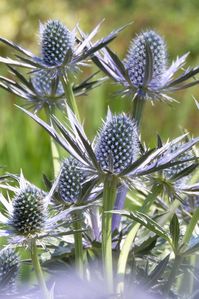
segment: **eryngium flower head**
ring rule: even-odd
[[[32,186],[28,186],[18,193],[16,195],[13,202],[13,209],[12,216],[10,220],[10,224],[16,233],[22,235],[35,234],[39,232],[43,229],[45,222],[46,215],[45,213],[45,209],[43,201],[45,195],[42,191]]]
[[[177,175],[187,168],[193,164],[193,161],[185,161],[191,159],[194,157],[194,156],[192,151],[186,151],[178,156],[178,157],[172,160],[172,162],[178,162],[182,161],[182,163],[175,165],[174,165],[171,167],[164,169],[163,173],[166,178],[169,179],[176,175]],[[183,144],[184,143],[177,143],[172,145],[168,148],[168,152],[171,154],[176,152]],[[183,177],[177,181],[179,184],[184,183],[189,179],[189,176],[185,176]],[[184,161],[186,162],[183,162]]]
[[[5,294],[12,293],[15,289],[16,285],[16,281],[19,268],[19,259],[17,254],[13,248],[7,247],[0,251],[0,287],[1,293],[7,293]]]
[[[81,199],[81,197],[82,185],[85,178],[85,174],[83,170],[82,169],[80,162],[73,158],[68,158],[64,160],[64,161],[61,168],[61,172],[58,184],[58,192],[62,200],[67,203],[74,203]]]
[[[99,163],[102,169],[105,170],[111,171],[115,173],[119,173],[125,169],[136,159],[138,152],[138,137],[137,128],[135,122],[128,117],[124,114],[121,114],[109,117],[105,123],[98,137],[96,145],[96,156]]]
[[[43,97],[47,96],[48,97],[53,96],[53,92],[55,97],[55,94],[57,97],[63,95],[64,93],[63,87],[60,81],[59,80],[56,86],[55,85],[55,90],[52,90],[52,81],[53,79],[50,73],[51,72],[49,72],[45,70],[42,70],[35,72],[31,79],[31,81],[35,90],[37,94]]]
[[[43,60],[47,65],[52,66],[58,65],[64,62],[64,60],[68,51],[73,51],[74,43],[75,39],[73,33],[68,30],[64,24],[63,24],[58,20],[51,20],[49,21],[43,25],[41,25],[40,35],[42,50],[42,54]]]
[[[179,90],[191,87],[199,83],[199,81],[195,80],[195,76],[199,71],[199,67],[192,68],[188,68],[176,78],[173,77],[185,64],[188,53],[178,58],[167,68],[167,53],[165,44],[163,38],[154,31],[150,30],[139,34],[132,42],[126,58],[123,62],[109,48],[105,48],[97,52],[93,55],[92,59],[101,70],[113,80],[122,85],[122,89],[118,92],[124,95],[133,95],[133,98],[137,97],[142,100],[152,100],[150,101],[158,100],[170,102],[175,100],[169,95],[172,93]],[[188,81],[192,79],[189,83]]]
[[[147,60],[146,55],[147,55],[146,50],[146,42],[150,48],[153,60],[153,65],[152,70],[153,70],[151,82],[149,83],[150,85],[157,84],[161,79],[161,75],[165,72],[166,68],[167,60],[167,56],[165,43],[162,37],[155,32],[151,30],[139,34],[131,43],[127,56],[125,60],[124,64],[128,72],[129,77],[132,83],[135,87],[139,87],[144,85],[145,73]]]

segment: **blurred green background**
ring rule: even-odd
[[[168,58],[170,62],[178,56],[190,51],[187,65],[194,66],[199,64],[199,0],[191,0],[106,0],[95,1],[87,0],[73,0],[69,1],[63,0],[30,0],[0,0],[0,35],[6,38],[16,42],[38,54],[39,44],[38,34],[39,22],[44,22],[54,18],[59,19],[72,29],[78,21],[81,28],[87,32],[91,31],[98,22],[105,18],[105,21],[98,36],[102,37],[111,31],[133,20],[133,24],[123,31],[115,41],[111,44],[111,48],[122,58],[124,57],[131,39],[140,31],[151,28],[155,30],[165,37],[168,45]],[[20,100],[0,89],[0,165],[4,166],[3,171],[18,173],[22,167],[26,178],[41,186],[42,172],[53,178],[52,169],[49,138],[43,130],[13,105],[23,103]],[[171,107],[163,103],[156,103],[154,107],[148,102],[145,111],[142,126],[142,139],[149,145],[155,144],[157,132],[165,139],[181,135],[182,128],[186,128],[195,135],[198,135],[199,115],[193,100],[192,95],[199,99],[199,87],[174,94],[180,104],[174,103]],[[114,85],[109,81],[104,85],[90,92],[88,96],[77,99],[81,114],[85,122],[86,131],[91,139],[95,134],[97,129],[101,123],[101,119],[105,116],[108,104],[115,111],[129,111],[131,102],[127,99],[123,99],[112,96]],[[0,45],[1,56],[12,56],[10,49]],[[5,66],[0,66],[1,75],[8,75]],[[85,70],[86,75],[90,72]]]

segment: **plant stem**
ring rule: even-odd
[[[75,250],[75,264],[77,272],[82,280],[84,277],[84,255],[82,239],[82,231],[81,233],[82,227],[81,214],[77,212],[76,212],[74,213],[73,214],[73,222],[74,220],[73,226],[75,230],[74,234]]]
[[[164,287],[164,295],[168,295],[169,292],[173,283],[175,282],[175,278],[177,274],[178,270],[182,260],[182,257],[178,255],[176,255],[174,260],[171,272],[168,278],[168,280]]]
[[[80,121],[80,118],[78,109],[74,95],[71,81],[69,77],[68,78],[65,74],[59,78],[61,78],[61,80],[64,90],[65,94],[67,103],[76,116],[79,121]]]
[[[49,299],[49,293],[47,288],[46,285],[42,270],[40,264],[38,257],[37,252],[36,240],[34,238],[31,242],[31,254],[32,262],[37,278],[38,282],[40,285],[43,295],[45,299]]]
[[[119,256],[117,272],[118,277],[117,292],[121,294],[122,293],[124,292],[124,282],[126,269],[129,253],[131,249],[132,244],[140,227],[140,224],[133,223],[127,236],[125,240]],[[154,185],[152,188],[151,192],[147,197],[144,202],[143,206],[140,209],[141,212],[147,212],[154,201],[157,197],[160,192],[160,188],[159,185]]]
[[[138,128],[140,125],[140,124],[143,112],[145,101],[142,97],[139,97],[138,95],[134,98],[133,103],[133,107],[132,116],[136,121]]]
[[[108,175],[105,177],[104,186],[103,198],[102,223],[102,255],[104,271],[105,280],[107,283],[107,287],[109,292],[112,293],[113,291],[113,279],[112,258],[112,214],[106,212],[113,210],[117,187],[117,178],[113,176]]]
[[[53,138],[51,136],[50,139],[50,143],[51,147],[52,159],[53,165],[54,177],[58,177],[57,176],[59,172],[60,167],[59,158],[59,154],[57,146]],[[52,123],[50,117],[51,114],[53,114],[53,111],[49,111],[51,110],[47,107],[45,109],[46,116],[49,124],[51,125]]]

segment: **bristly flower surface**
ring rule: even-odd
[[[16,287],[16,283],[19,269],[19,259],[18,255],[14,249],[10,247],[6,247],[0,251],[0,286],[1,294],[7,294],[5,295],[11,294],[15,291]]]
[[[65,76],[67,78],[72,72],[72,74],[79,69],[79,67],[87,65],[87,61],[93,54],[113,40],[123,28],[120,28],[112,32],[107,36],[95,42],[90,43],[99,30],[101,24],[97,25],[90,34],[86,34],[77,26],[71,31],[63,24],[58,20],[51,20],[40,25],[41,56],[35,56],[29,51],[4,38],[0,38],[0,41],[14,49],[22,55],[18,55],[18,60],[14,60],[9,58],[0,57],[0,61],[10,66],[29,68],[35,71],[38,70],[45,69],[49,71],[54,78]]]
[[[175,100],[168,95],[178,90],[179,90],[193,86],[199,83],[199,80],[196,80],[194,76],[199,72],[199,67],[186,69],[182,74],[175,79],[174,76],[178,70],[179,70],[184,66],[188,53],[182,56],[172,63],[170,67],[167,66],[167,54],[165,42],[162,37],[152,30],[139,33],[136,38],[132,40],[128,53],[123,62],[108,48],[103,49],[96,53],[92,58],[98,67],[107,75],[115,81],[123,86],[121,93],[125,95],[132,95],[133,98],[138,97],[144,100],[153,100],[171,101]],[[186,82],[190,79],[194,80],[190,82]]]
[[[161,84],[161,77],[166,70],[167,60],[167,56],[165,43],[162,37],[153,31],[146,31],[136,37],[132,42],[125,60],[124,63],[130,79],[133,85],[138,88],[141,86],[144,86],[145,82],[144,83],[145,77],[145,71],[147,62],[146,43],[147,43],[151,50],[152,57],[153,63],[153,71],[151,80],[149,83],[149,87],[154,88],[160,84]]]
[[[58,236],[62,231],[61,224],[67,223],[67,216],[76,208],[71,208],[61,212],[52,209],[53,203],[51,203],[51,198],[57,185],[57,181],[52,187],[49,193],[46,193],[33,185],[26,181],[21,173],[19,184],[20,183],[19,188],[5,184],[1,184],[1,187],[6,189],[15,193],[14,200],[7,199],[0,193],[0,202],[4,207],[6,212],[0,213],[0,236],[8,236],[12,243],[24,243],[29,244],[29,241],[33,239],[42,239],[49,236]]]
[[[119,173],[123,170],[127,168],[132,162],[136,160],[139,150],[139,141],[137,129],[135,122],[130,119],[129,117],[124,114],[118,114],[120,115],[115,115],[108,118],[100,132],[97,139],[96,146],[95,150],[97,159],[102,169],[106,171],[110,171],[114,173]]]
[[[44,228],[45,224],[45,220],[47,216],[46,213],[46,209],[43,200],[45,196],[45,193],[38,189],[32,186],[27,186],[26,188],[20,191],[15,196],[13,202],[13,209],[12,216],[10,220],[10,224],[14,229],[15,233],[18,234],[24,235],[40,233]]]
[[[61,167],[61,171],[57,187],[58,192],[62,200],[66,203],[75,203],[79,200],[81,199],[82,187],[82,185],[85,179],[85,173],[82,168],[83,168],[83,165],[77,160],[71,157],[66,159],[65,159]]]
[[[43,60],[47,65],[52,66],[58,65],[63,63],[68,52],[73,52],[75,41],[75,36],[74,32],[70,32],[66,27],[64,24],[63,24],[58,20],[51,20],[46,23],[41,25],[40,28],[40,35],[41,47],[42,47],[41,51]]]

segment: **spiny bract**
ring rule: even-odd
[[[153,59],[153,72],[152,77],[153,85],[156,84],[158,85],[161,78],[161,75],[165,72],[166,68],[167,60],[167,54],[166,50],[165,43],[162,37],[153,31],[148,31],[141,33],[132,41],[126,58],[124,62],[128,72],[130,79],[132,83],[135,87],[139,87],[143,85],[144,81],[145,72],[146,64],[146,42],[147,42],[151,50],[152,55]]]
[[[96,145],[96,155],[97,159],[103,170],[107,170],[111,171],[115,173],[119,173],[125,169],[136,159],[138,152],[139,144],[136,124],[130,118],[123,114],[112,116],[111,120],[107,120],[98,137]]]
[[[16,281],[19,268],[19,259],[17,254],[13,248],[7,248],[9,247],[2,249],[0,252],[0,290],[6,292],[4,291],[11,293],[15,288]]]
[[[68,158],[64,160],[64,161],[61,168],[61,172],[58,184],[58,192],[61,198],[64,202],[72,203],[77,201],[80,200],[82,188],[82,184],[85,178],[85,175],[80,164],[76,159],[72,158]]]
[[[41,231],[45,224],[46,215],[46,211],[45,209],[43,200],[45,196],[44,192],[36,188],[31,186],[27,186],[24,190],[19,191],[19,193],[15,196],[13,204],[13,211],[11,220],[10,224],[14,229],[16,233],[24,235],[29,234],[33,234]]]
[[[60,64],[63,63],[65,58],[68,51],[73,49],[74,45],[74,37],[72,33],[68,30],[64,24],[57,20],[51,20],[41,26],[41,36],[42,56],[43,60],[47,65],[51,66],[55,66]]]
[[[37,94],[41,96],[48,96],[52,95],[52,78],[50,72],[48,72],[44,70],[40,70],[40,71],[34,73],[34,74],[31,79],[33,86]],[[59,82],[56,89],[55,94],[58,96],[64,93],[63,87],[61,83],[62,82]]]

